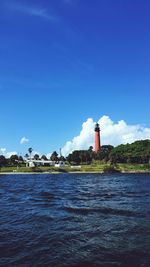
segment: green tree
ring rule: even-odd
[[[19,161],[18,155],[11,155],[10,159],[8,160],[10,160],[10,164],[15,166],[18,165],[18,161]]]
[[[90,146],[88,150],[89,157],[90,161],[91,162],[94,157],[94,155],[93,146]]]
[[[47,160],[48,160],[46,156],[44,155],[42,155],[41,159],[46,161]]]
[[[70,153],[66,158],[66,159],[68,162],[69,163],[73,162],[72,161],[72,154]]]
[[[90,151],[88,150],[76,150],[74,151],[70,154],[68,155],[66,159],[69,163],[76,164],[87,164],[91,163],[92,157],[91,159]]]
[[[64,156],[60,156],[59,159],[59,161],[66,161],[66,158]]]
[[[39,160],[39,158],[40,158],[38,154],[35,154],[34,157],[35,160]]]
[[[88,150],[89,152],[93,152],[93,146],[90,146]]]
[[[19,162],[24,162],[23,157],[21,156],[18,157]]]
[[[6,156],[0,155],[0,167],[6,167],[7,165],[7,159],[4,157]]]
[[[144,164],[149,162],[150,154],[150,140],[139,140],[141,141],[136,141],[133,143],[132,144],[120,145],[114,148],[109,155],[109,158],[112,163],[142,163]]]
[[[54,151],[51,156],[50,159],[53,161],[58,161],[59,160],[58,157],[58,153],[55,151]]]

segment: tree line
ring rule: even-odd
[[[23,166],[25,165],[25,161],[31,159],[38,160],[42,160],[47,161],[49,160],[57,162],[62,161],[66,161],[66,158],[62,156],[59,156],[57,152],[55,150],[50,157],[51,158],[47,158],[47,156],[43,154],[42,156],[41,156],[37,154],[32,155],[34,149],[30,148],[28,150],[28,153],[25,154],[24,158],[15,154],[16,155],[11,155],[10,158],[6,158],[4,155],[0,155],[0,167],[4,167],[19,166]]]
[[[62,156],[59,156],[57,152],[55,150],[52,154],[49,159],[56,162],[61,161],[66,161],[70,164],[76,164],[74,165],[83,164],[90,164],[94,161],[100,161],[105,163],[109,162],[113,164],[118,163],[138,163],[145,164],[150,163],[150,140],[141,140],[139,141],[135,141],[134,143],[130,144],[126,144],[124,145],[122,144],[116,147],[114,147],[110,145],[105,145],[101,146],[101,150],[99,153],[95,153],[92,146],[90,146],[88,150],[76,150],[69,154],[66,158]],[[5,156],[4,155],[0,155],[0,167],[13,166],[21,165],[25,164],[25,160],[22,156],[14,155],[13,155],[9,158],[5,158]],[[25,156],[26,160],[32,158],[36,160],[42,159],[43,160],[48,160],[48,158],[44,155],[40,156],[36,153],[33,157],[32,155],[33,149],[29,147],[28,152]]]
[[[150,163],[150,140],[142,140],[138,141],[133,142],[135,143],[129,144],[122,145],[124,144],[122,144],[116,147],[114,147],[110,145],[105,145],[101,146],[101,151],[97,153],[93,152],[93,147],[91,147],[87,150],[78,150],[74,151],[66,158],[69,163],[73,164],[91,164],[93,160],[100,161],[105,163],[109,162],[113,164],[118,163],[137,163],[145,164]]]

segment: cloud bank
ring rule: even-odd
[[[138,124],[136,125],[129,125],[123,120],[121,120],[117,122],[113,122],[109,116],[104,115],[97,121],[100,125],[101,131],[101,144],[104,145],[109,144],[115,146],[122,144],[131,143],[137,140],[148,139],[150,139],[150,128],[143,127],[143,126]],[[75,150],[86,149],[87,149],[91,146],[94,146],[94,127],[96,122],[91,118],[89,118],[82,124],[82,128],[78,136],[74,137],[71,141],[67,141],[63,148],[62,149],[62,154],[65,156]]]

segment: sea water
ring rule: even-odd
[[[0,251],[0,266],[9,266],[32,267],[40,266],[59,267],[63,266],[104,267],[116,266],[127,267],[150,266],[150,175],[146,174],[119,174],[115,175],[89,174],[63,174],[21,175],[0,175],[0,240],[1,244]]]

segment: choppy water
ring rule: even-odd
[[[0,228],[0,240],[1,244],[0,253],[1,255],[0,266],[20,266],[24,267],[45,266],[55,267],[66,266],[70,267],[75,266],[92,267],[96,266],[109,267],[116,266],[127,267],[150,266],[150,175],[124,175],[70,174],[50,175],[8,175],[0,176],[0,199],[1,203],[0,210],[1,215]]]

